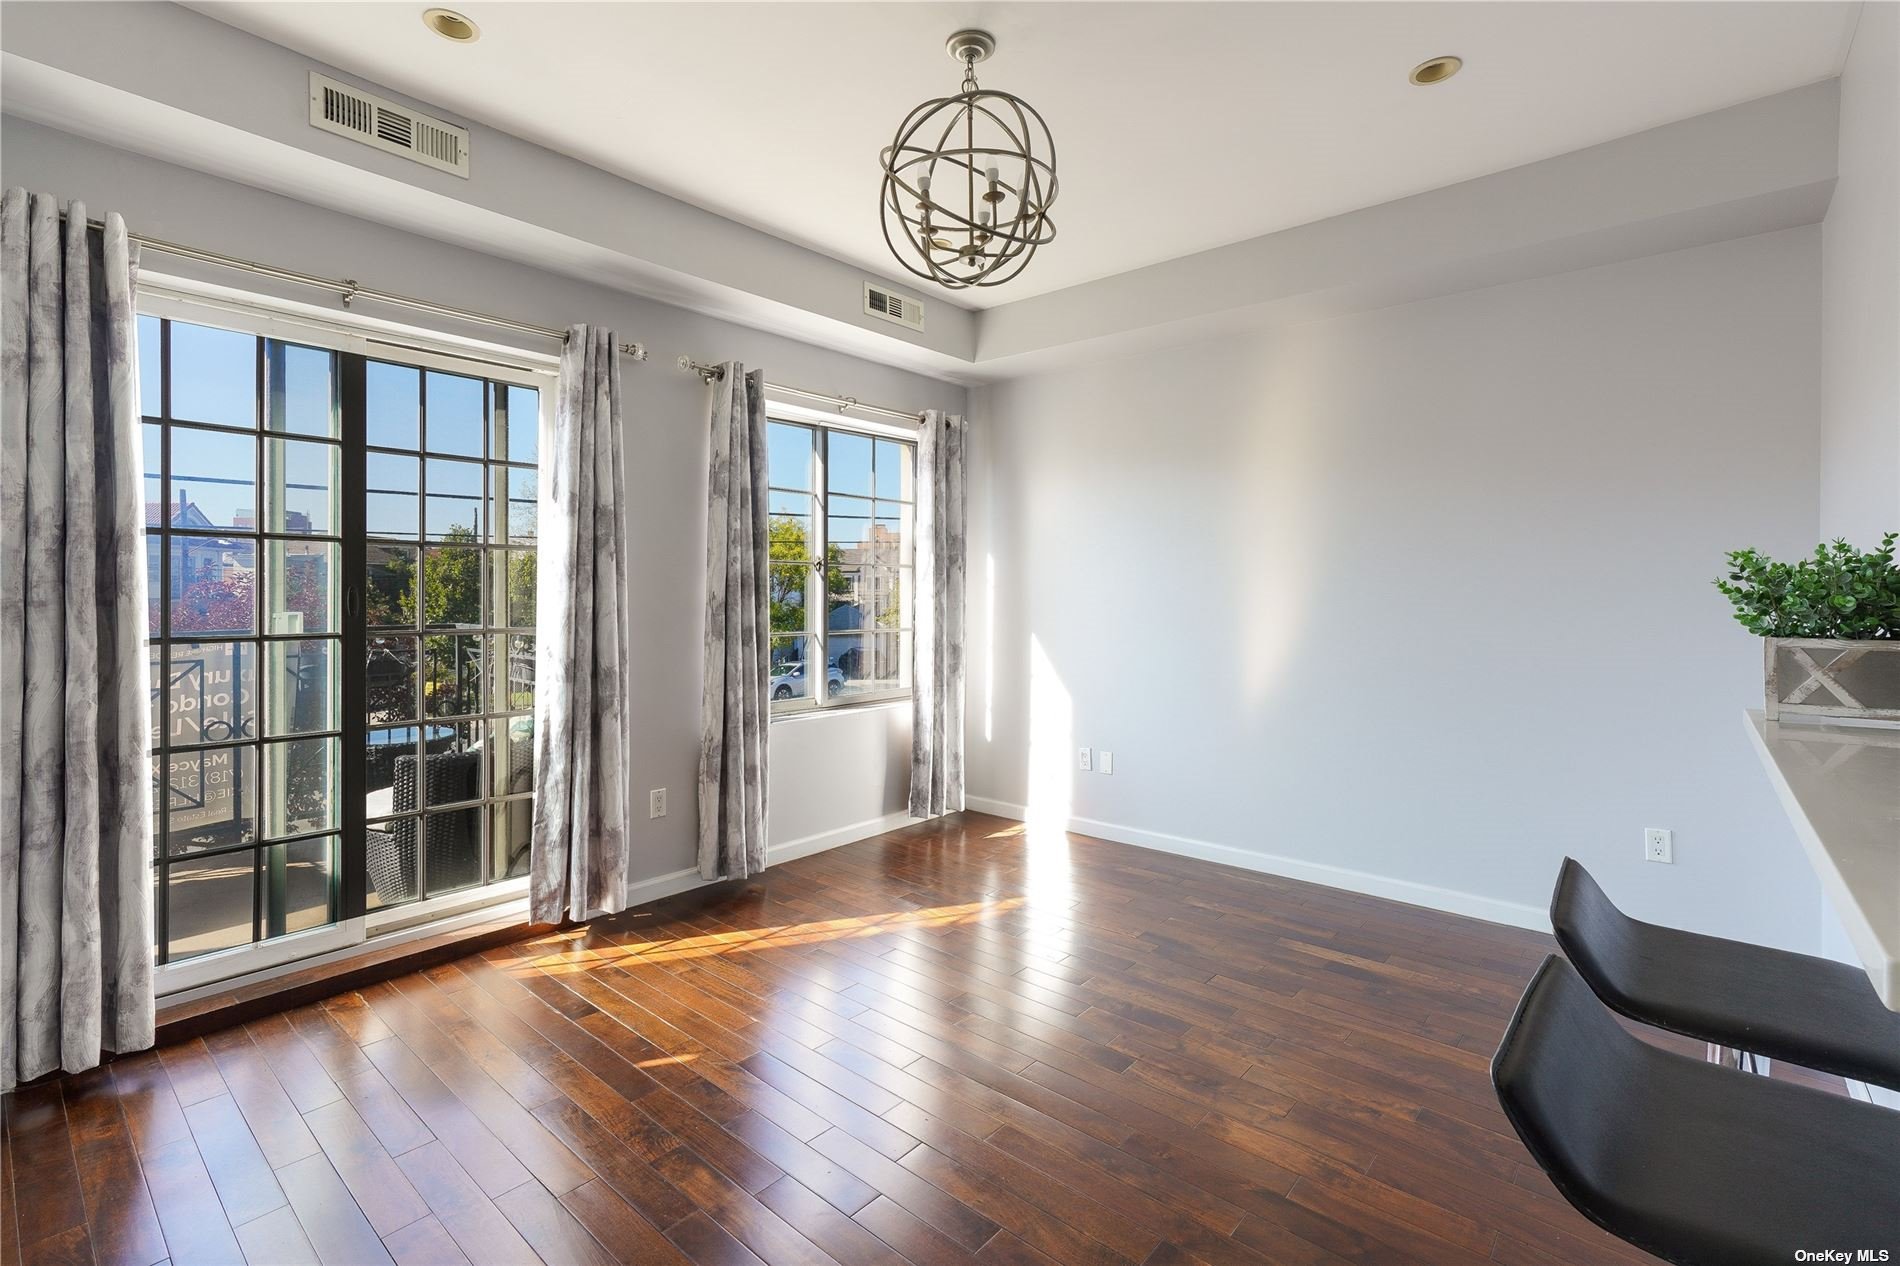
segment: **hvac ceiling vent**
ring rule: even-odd
[[[310,75],[310,122],[315,127],[465,178],[470,175],[467,129],[406,108],[312,71]]]
[[[867,280],[864,284],[864,313],[922,332],[924,328],[924,308],[921,300],[900,295]]]

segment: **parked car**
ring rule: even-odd
[[[803,661],[787,661],[777,666],[770,680],[770,696],[775,702],[798,697],[811,697],[806,678],[806,666]],[[827,697],[834,697],[841,692],[845,684],[844,677],[834,656],[829,662],[827,668]]]

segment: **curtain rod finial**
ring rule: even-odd
[[[640,362],[645,362],[648,357],[647,350],[643,343],[635,342],[628,342],[620,345],[620,351],[634,360]]]

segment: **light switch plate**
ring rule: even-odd
[[[1104,775],[1112,775],[1114,771],[1114,753],[1107,749],[1101,749],[1097,754],[1097,771]]]

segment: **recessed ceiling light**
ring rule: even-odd
[[[473,21],[461,13],[445,8],[429,8],[422,15],[425,25],[440,36],[455,42],[473,42],[480,37],[480,30]]]
[[[1413,68],[1409,76],[1410,83],[1417,85],[1430,85],[1442,82],[1457,74],[1462,66],[1462,57],[1447,55],[1432,58]]]

